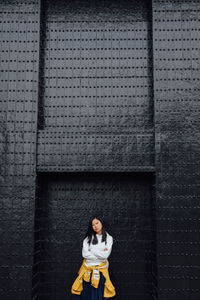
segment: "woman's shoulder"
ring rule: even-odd
[[[87,235],[83,240],[83,243],[86,242],[84,243],[88,242],[89,239]]]
[[[113,237],[106,231],[107,237],[108,240],[113,241]]]

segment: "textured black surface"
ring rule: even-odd
[[[97,210],[96,204],[110,225],[109,230],[114,237],[115,243],[111,259],[111,275],[118,292],[117,299],[200,300],[199,281],[200,277],[199,266],[199,148],[199,23],[200,3],[196,0],[108,1],[72,1],[2,0],[0,4],[1,57],[0,120],[0,245],[0,300],[70,299],[69,290],[80,264],[82,235],[90,213]],[[124,268],[125,258],[130,262]],[[156,202],[153,201],[155,184]],[[122,243],[128,238],[127,247]],[[130,235],[125,231],[126,227],[130,229]],[[155,242],[157,246],[157,256],[155,256]],[[38,177],[36,190],[36,175],[38,171]]]
[[[152,79],[152,51],[151,20],[146,1],[84,1],[48,1],[44,2],[42,22],[41,51],[43,62],[40,80],[44,85],[40,96],[40,129],[38,136],[37,170],[42,171],[113,171],[154,170],[154,139],[153,116]]]
[[[199,65],[199,30],[200,22],[199,18],[200,8],[200,1],[158,1],[154,0],[153,6],[154,68],[155,122],[156,167],[157,179],[156,191],[157,199],[157,220],[158,226],[157,231],[158,249],[158,299],[167,300],[196,300],[200,299],[199,281],[200,283],[199,257],[200,253],[199,238],[199,158],[200,149],[199,138],[199,114],[200,110],[199,101],[199,93],[200,89],[199,80],[200,76]]]
[[[30,299],[32,284],[32,273],[34,237],[34,214],[35,192],[36,160],[37,107],[38,101],[38,82],[39,36],[39,1],[20,1],[0,1],[0,29],[1,33],[0,64],[1,73],[0,86],[0,187],[1,200],[0,205],[0,300],[25,300]]]
[[[37,236],[40,254],[37,258],[39,263],[39,299],[73,299],[70,290],[82,261],[81,251],[83,238],[88,225],[88,220],[94,213],[103,217],[108,225],[107,229],[114,239],[112,254],[109,259],[110,265],[110,275],[117,292],[115,299],[126,300],[130,299],[147,300],[154,299],[153,295],[155,295],[154,280],[156,270],[155,233],[155,191],[153,187],[154,177],[147,173],[142,174],[136,173],[85,173],[76,174],[70,173],[66,175],[53,174],[44,176],[43,173],[39,179],[40,190],[37,205],[37,228],[40,228],[40,232]]]

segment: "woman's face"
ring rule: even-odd
[[[99,234],[101,234],[102,228],[102,223],[99,221],[101,220],[99,220],[95,218],[96,219],[93,219],[92,223],[92,227],[95,232]]]

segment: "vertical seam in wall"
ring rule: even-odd
[[[154,17],[153,10],[154,0],[151,0],[151,2],[149,6],[151,6],[151,36],[152,50],[151,54],[152,66],[151,78],[152,82],[152,90],[153,114],[154,134],[154,163],[155,173],[154,180],[155,200],[154,198],[155,204],[155,225],[156,229],[155,238],[155,244],[156,258],[155,256],[156,262],[156,285],[155,290],[156,288],[155,295],[156,299],[158,299],[158,244],[157,235],[158,231],[157,216],[157,192],[156,194],[157,188],[156,190],[157,182],[156,162],[156,148],[157,150],[156,143],[156,128],[155,115],[156,117],[155,110],[155,100],[154,87],[155,89],[154,82]]]

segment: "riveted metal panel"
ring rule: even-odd
[[[37,97],[38,87],[39,49],[39,1],[7,1],[2,0],[0,3],[0,23],[1,41],[0,58],[1,64],[0,111],[0,195],[1,199],[0,210],[0,217],[1,223],[0,228],[0,299],[4,299],[11,300],[15,299],[26,300],[31,299],[33,254],[34,244],[34,212],[35,190],[36,160],[37,105],[38,101]]]
[[[41,35],[39,40],[40,13],[38,0],[17,1],[1,1],[1,90],[1,133],[0,137],[1,165],[1,232],[0,295],[2,299],[31,299],[31,269],[33,265],[32,298],[44,297],[50,282],[54,288],[52,295],[65,297],[63,287],[63,277],[59,275],[62,260],[74,275],[79,265],[79,254],[75,251],[74,266],[67,264],[60,253],[55,262],[48,266],[48,252],[52,256],[52,246],[57,245],[57,240],[50,239],[54,232],[53,224],[64,217],[57,208],[53,211],[51,205],[56,205],[62,197],[62,187],[71,185],[69,176],[56,178],[57,172],[94,171],[104,172],[86,180],[86,188],[94,186],[96,192],[106,177],[105,190],[116,186],[115,178],[106,176],[107,171],[120,172],[125,171],[130,173],[128,178],[121,173],[116,177],[125,187],[136,186],[137,181],[130,172],[137,171],[143,172],[138,188],[139,199],[135,208],[131,195],[138,196],[130,187],[128,199],[133,205],[130,210],[132,217],[137,210],[136,219],[131,219],[127,209],[123,187],[120,191],[122,201],[113,197],[101,200],[101,205],[112,205],[121,226],[125,223],[137,229],[138,214],[145,224],[143,233],[150,226],[150,235],[154,241],[154,204],[145,200],[141,191],[149,191],[154,184],[144,171],[156,171],[157,222],[158,300],[199,299],[199,225],[199,205],[198,201],[199,183],[199,46],[199,14],[200,6],[198,0],[153,0],[153,20],[151,20],[149,1],[51,1],[41,1]],[[146,263],[140,269],[143,274],[131,273],[135,279],[135,296],[145,299],[156,296],[156,274],[154,250],[150,248],[149,253],[152,270],[149,274],[148,253],[143,247],[141,259]],[[94,202],[81,198],[79,211],[76,201],[62,201],[61,211],[74,213],[66,216],[78,222],[77,215],[87,219],[85,205],[92,211]],[[44,172],[39,181],[39,192],[36,206],[35,249],[33,245],[33,227],[35,192],[37,114],[39,118],[37,165],[38,171],[47,172],[52,171],[56,173],[43,181]],[[118,281],[124,270],[116,271],[120,264],[116,247],[113,251],[111,274],[121,296],[127,297],[124,292],[130,281],[130,277],[124,282]],[[82,173],[79,180],[71,174],[74,184],[72,194],[83,184],[86,173]],[[120,249],[120,240],[124,231],[120,227],[118,236],[111,222],[110,229]],[[70,286],[72,279],[66,269],[66,288]],[[70,248],[65,247],[65,240],[60,238],[61,226],[58,231],[59,240],[64,241],[64,248],[67,254]],[[79,249],[83,231],[76,234]],[[57,280],[48,268],[56,266]],[[145,233],[141,239],[146,247],[149,241]],[[138,249],[139,239],[134,239],[133,249]],[[38,82],[39,42],[40,46],[40,73]],[[107,210],[103,210],[104,217],[111,220]],[[41,228],[45,217],[47,232]],[[39,87],[39,112],[37,112],[37,97]],[[139,237],[133,229],[132,238]],[[138,208],[145,203],[146,211]],[[151,34],[151,22],[153,26],[153,40]],[[154,166],[154,141],[156,157]],[[143,282],[143,294],[139,293]],[[31,260],[35,250],[34,264]],[[153,92],[156,98],[153,104]],[[40,264],[46,268],[41,270]]]
[[[109,272],[111,280],[115,286],[117,295],[114,299],[126,300],[131,299],[146,300],[155,299],[156,294],[155,287],[156,266],[155,237],[155,191],[153,187],[154,179],[152,174],[142,173],[85,173],[70,173],[66,175],[53,174],[45,176],[41,174],[39,181],[40,186],[36,212],[37,216],[37,225],[40,230],[38,241],[40,250],[39,285],[39,299],[73,299],[71,292],[71,286],[76,277],[82,261],[81,251],[83,238],[88,226],[88,220],[95,214],[103,217],[106,223],[108,232],[113,236],[114,240],[112,252],[109,258]]]
[[[154,171],[154,139],[153,116],[152,77],[152,61],[151,16],[148,9],[148,1],[117,1],[106,0],[102,1],[43,1],[43,33],[41,37],[41,52],[42,60],[40,82],[43,88],[40,93],[40,113],[39,118],[40,130],[38,136],[38,150],[37,165],[38,171],[114,171],[139,171]]]
[[[199,78],[200,74],[199,67],[199,29],[200,23],[199,19],[200,7],[200,2],[195,0],[179,1],[161,1],[153,0],[153,32],[154,66],[155,124],[156,166],[157,180],[156,188],[157,194],[157,210],[158,228],[157,232],[158,248],[158,299],[167,300],[182,300],[189,299],[196,300],[200,299],[199,281],[200,277],[199,265],[199,166],[200,157],[199,152],[199,114],[200,110],[199,101]]]

